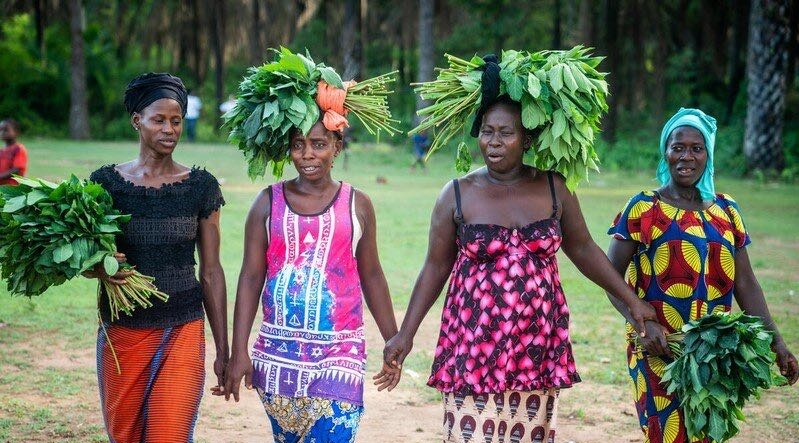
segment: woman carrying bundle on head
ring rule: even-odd
[[[368,196],[350,184],[332,179],[331,169],[342,148],[342,130],[348,126],[348,111],[360,118],[368,130],[375,127],[393,131],[385,99],[387,75],[357,83],[343,82],[332,69],[282,48],[274,62],[252,69],[240,86],[237,106],[226,114],[226,126],[231,128],[231,137],[247,155],[251,176],[263,175],[268,164],[279,178],[284,162],[291,161],[298,174],[294,179],[281,181],[264,189],[255,199],[246,221],[244,256],[237,290],[231,363],[227,374],[226,391],[238,401],[242,377],[247,388],[255,387],[267,413],[276,442],[353,442],[362,415],[366,349],[364,331],[362,297],[366,302],[385,340],[397,333],[391,300],[377,252],[375,212]],[[380,389],[394,387],[400,379],[399,369],[384,365],[381,377],[376,382]],[[250,355],[248,340],[260,299],[263,319]]]
[[[152,299],[153,306],[117,317],[111,313],[107,291],[101,291],[99,304],[103,326],[97,334],[97,368],[101,403],[107,431],[111,442],[192,442],[205,376],[205,345],[204,318],[207,314],[216,347],[214,369],[219,384],[211,390],[219,396],[228,357],[225,280],[219,257],[220,239],[220,208],[224,202],[217,179],[203,169],[186,167],[174,161],[172,155],[180,138],[188,94],[180,78],[167,74],[148,73],[134,78],[125,89],[124,102],[139,140],[139,156],[123,164],[103,166],[92,173],[90,180],[98,183],[111,194],[115,209],[133,216],[117,240],[118,260],[134,265],[138,271],[155,278],[155,286],[170,297],[165,301]],[[92,275],[116,285],[125,285],[130,272],[122,271],[110,276],[98,265]],[[195,276],[195,249],[199,250],[199,271],[202,283]]]
[[[680,397],[667,392],[663,379],[666,366],[674,360],[666,335],[680,331],[685,324],[709,314],[729,312],[734,298],[745,313],[759,317],[774,334],[772,348],[782,373],[792,385],[799,377],[799,365],[779,333],[771,317],[761,288],[753,272],[746,247],[751,242],[738,205],[729,195],[715,192],[713,158],[717,120],[698,109],[682,108],[663,127],[659,146],[661,158],[656,172],[661,188],[634,195],[617,216],[608,232],[613,237],[607,254],[618,273],[626,276],[629,286],[657,310],[658,318],[642,325],[621,311],[627,320],[629,373],[633,380],[635,403],[641,427],[647,440],[674,443],[711,440],[691,438],[686,429],[686,419]],[[641,349],[636,346],[633,330],[645,330],[647,335],[639,340]]]
[[[429,385],[442,392],[444,404],[444,441],[502,441],[537,442],[554,441],[559,390],[579,382],[569,338],[569,312],[559,278],[556,253],[561,246],[582,273],[628,305],[632,318],[654,319],[654,309],[636,298],[589,235],[573,187],[584,176],[587,160],[593,161],[592,137],[601,113],[605,108],[605,83],[592,67],[599,62],[580,48],[567,52],[555,51],[539,53],[504,52],[501,64],[494,55],[466,61],[450,57],[450,68],[442,70],[437,80],[419,86],[423,98],[443,97],[421,114],[431,116],[413,131],[439,125],[433,150],[459,131],[471,114],[475,114],[472,129],[486,165],[444,186],[432,213],[427,257],[416,282],[401,330],[384,348],[384,362],[401,364],[412,348],[415,333],[449,277],[449,282]],[[459,170],[468,169],[468,147],[459,148]],[[578,85],[565,85],[563,72],[582,76]],[[523,163],[526,152],[532,153],[534,166]],[[587,103],[584,109],[571,109],[575,100]],[[561,147],[574,150],[572,154],[561,152]],[[563,142],[568,130],[570,143]]]

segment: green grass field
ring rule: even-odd
[[[35,299],[12,298],[0,287],[0,441],[29,441],[24,437],[46,431],[50,441],[103,441],[103,430],[95,424],[75,424],[71,414],[88,406],[69,401],[79,393],[96,390],[94,368],[64,364],[41,365],[36,362],[67,353],[93,353],[96,329],[95,282],[82,279],[55,288]],[[403,311],[426,250],[430,211],[440,188],[456,174],[446,153],[433,158],[426,173],[409,172],[410,148],[400,150],[381,145],[356,145],[351,149],[348,169],[336,163],[334,177],[348,181],[368,193],[375,205],[379,227],[378,238],[382,264],[388,278],[396,310]],[[716,189],[733,195],[742,208],[753,241],[749,253],[775,318],[792,350],[799,352],[799,271],[799,186],[719,178]],[[582,378],[613,387],[627,398],[628,382],[623,345],[623,324],[601,291],[579,274],[564,255],[560,257],[562,280],[572,312],[572,338]],[[259,190],[272,181],[271,177],[257,183],[247,180],[242,156],[231,146],[181,143],[175,156],[180,163],[205,167],[220,180],[227,203],[222,212],[223,233],[222,258],[228,284],[230,319],[241,258],[244,219],[250,203]],[[84,178],[101,164],[126,162],[138,154],[134,142],[77,142],[53,140],[23,140],[30,152],[30,175],[56,181],[72,173]],[[650,170],[595,175],[577,191],[593,236],[604,249],[607,244],[606,228],[629,197],[640,190],[653,188],[654,164]],[[799,390],[793,388],[767,394],[761,405],[754,408],[748,425],[761,435],[777,435],[776,441],[799,441]],[[416,350],[406,366],[424,375],[428,370],[431,350]],[[575,406],[589,416],[596,403],[590,392],[583,393],[586,404]],[[373,358],[380,344],[371,343]],[[385,178],[386,183],[377,183],[377,176]],[[432,315],[438,316],[439,307],[434,307]]]

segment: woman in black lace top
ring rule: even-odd
[[[171,156],[180,137],[186,108],[186,91],[180,79],[168,74],[145,74],[132,80],[125,93],[125,104],[134,128],[139,134],[140,151],[138,158],[123,164],[103,166],[92,173],[91,180],[100,183],[113,197],[115,207],[133,217],[117,239],[118,259],[131,263],[143,274],[155,277],[155,285],[170,296],[167,302],[154,301],[154,307],[135,310],[133,314],[110,322],[106,293],[100,295],[100,312],[108,334],[99,331],[97,346],[98,377],[102,407],[109,439],[115,442],[191,442],[204,383],[204,315],[207,314],[216,347],[215,372],[219,382],[211,391],[220,395],[228,354],[225,277],[219,259],[220,233],[220,208],[224,203],[218,181],[204,169],[186,167],[175,162]],[[109,276],[98,270],[99,277],[123,285],[126,273]],[[195,275],[195,250],[198,250],[200,280]],[[115,357],[122,372],[117,371]]]

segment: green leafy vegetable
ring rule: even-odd
[[[686,428],[691,439],[707,438],[718,443],[726,442],[739,432],[738,421],[744,420],[743,407],[751,397],[759,398],[760,390],[787,384],[787,380],[772,369],[776,356],[770,349],[773,333],[767,330],[759,318],[741,313],[732,314],[725,313],[708,315],[684,325],[681,332],[667,335],[669,347],[677,358],[666,367],[662,380],[669,394],[676,394],[684,411]],[[641,351],[640,342],[636,347]]]
[[[264,175],[267,167],[271,165],[272,174],[279,178],[288,159],[290,130],[296,128],[306,135],[319,118],[320,112],[314,98],[320,80],[338,88],[343,88],[342,79],[333,68],[314,62],[308,54],[295,54],[282,46],[276,53],[275,60],[258,67],[249,68],[245,77],[239,86],[236,105],[224,115],[222,128],[230,131],[228,141],[238,146],[244,154],[248,164],[248,175],[252,180]],[[352,113],[361,121],[368,132],[374,134],[384,131],[391,135],[399,131],[391,125],[399,121],[391,118],[386,98],[391,92],[387,86],[394,81],[396,71],[362,81],[348,88],[343,107]]]
[[[120,310],[129,314],[138,306],[144,307],[151,306],[150,296],[165,300],[169,297],[155,288],[152,277],[143,276],[127,265],[120,265],[115,258],[115,235],[121,233],[120,224],[130,220],[130,216],[122,214],[113,208],[111,196],[98,184],[87,181],[82,182],[74,175],[58,185],[39,179],[16,178],[19,186],[0,186],[0,277],[6,281],[9,292],[13,295],[38,296],[52,286],[57,286],[100,264],[108,274],[112,275],[122,268],[134,273],[126,278],[127,284],[119,286],[103,281],[104,287],[109,296],[112,320],[118,317]]]
[[[529,154],[534,165],[539,169],[557,171],[566,178],[567,187],[573,191],[586,176],[588,169],[598,170],[598,159],[593,144],[601,115],[607,111],[606,97],[608,93],[604,74],[594,70],[603,58],[589,55],[590,48],[577,47],[567,51],[542,51],[533,53],[521,51],[503,51],[500,64],[500,94],[505,94],[522,105],[522,124],[537,135],[534,145]],[[448,68],[438,70],[438,77],[430,82],[413,84],[423,99],[432,100],[433,104],[418,111],[423,120],[410,134],[418,133],[433,128],[437,129],[428,156],[462,133],[464,125],[477,110],[481,99],[481,68],[485,63],[480,57],[474,57],[468,61],[447,54]],[[455,168],[460,172],[467,172],[471,166],[471,160],[465,158],[459,148]]]

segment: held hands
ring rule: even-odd
[[[244,352],[237,352],[233,353],[225,374],[224,393],[227,402],[232,394],[235,401],[239,402],[239,393],[241,381],[243,377],[246,389],[253,389],[252,381],[253,371],[252,363],[250,358],[246,351]]]
[[[649,303],[636,297],[635,301],[632,305],[628,305],[631,316],[640,330],[638,332],[640,337],[643,338],[648,335],[648,329],[644,326],[647,321],[658,323],[656,311]]]
[[[413,345],[412,340],[404,335],[402,331],[400,331],[386,343],[383,353],[384,360],[382,370],[372,378],[380,391],[387,388],[389,392],[398,384],[401,377],[402,363],[410,351]]]
[[[402,367],[395,362],[391,364],[384,362],[380,372],[373,376],[374,384],[378,386],[378,391],[385,389],[392,391],[400,381]]]
[[[134,270],[129,270],[127,271],[120,269],[116,274],[109,276],[105,271],[102,263],[97,263],[92,270],[85,271],[82,275],[87,278],[95,278],[117,285],[123,285],[127,284],[126,278],[134,274]],[[113,255],[120,264],[126,263],[126,256],[122,253],[117,252]]]
[[[226,373],[229,362],[229,358],[226,351],[221,353],[218,352],[214,364],[214,372],[217,377],[217,385],[210,388],[212,395],[217,396],[226,395]]]
[[[799,365],[796,358],[788,349],[784,342],[781,340],[772,344],[772,349],[776,354],[776,361],[782,375],[788,379],[788,383],[791,385],[795,384],[799,376]]]
[[[640,335],[639,339],[641,344],[648,353],[653,356],[662,356],[673,357],[666,338],[667,331],[666,327],[655,321],[644,321],[646,335]]]

